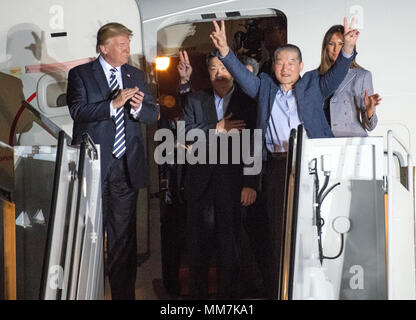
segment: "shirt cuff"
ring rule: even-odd
[[[191,90],[191,86],[189,81],[184,84],[180,84],[178,90],[180,95],[181,94],[185,94],[190,92]]]
[[[116,115],[116,109],[113,108],[113,104],[111,100],[110,105],[110,117],[115,117]]]
[[[354,52],[350,54],[348,54],[342,49],[341,48],[342,55],[346,58],[348,59],[352,57],[354,53]]]
[[[131,108],[130,113],[133,117],[135,119],[137,119],[142,108],[142,103],[141,103],[138,109],[135,110],[134,108]]]
[[[219,60],[221,60],[225,58],[228,54],[226,56],[222,56],[217,48],[216,53],[216,55]],[[228,53],[232,50],[230,49]]]

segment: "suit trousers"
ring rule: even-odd
[[[112,298],[114,300],[135,300],[135,286],[137,266],[136,218],[136,206],[138,194],[138,189],[131,187],[126,162],[126,155],[121,159],[113,159],[108,175],[104,180],[102,191],[103,209],[103,217],[104,229],[107,235],[107,266]]]
[[[238,290],[239,241],[238,237],[241,226],[240,197],[242,189],[229,186],[233,181],[225,169],[223,172],[217,172],[211,176],[205,191],[200,197],[187,199],[187,246],[191,280],[190,291],[191,298],[202,299],[208,298],[208,271],[212,254],[216,251],[217,289],[217,299],[226,299],[237,298]]]
[[[279,157],[268,157],[267,161],[263,161],[261,188],[257,198],[245,220],[245,227],[257,262],[263,278],[264,290],[264,296],[269,299],[276,299],[278,295],[280,276],[281,260],[283,237],[283,218],[286,171],[286,158],[284,155]]]

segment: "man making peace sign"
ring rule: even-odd
[[[219,27],[217,22],[213,21],[215,29],[210,36],[214,45],[218,49],[217,55],[221,61],[245,93],[257,101],[257,128],[262,129],[263,135],[263,152],[262,191],[258,196],[256,213],[259,219],[259,228],[264,228],[263,232],[258,232],[263,238],[258,241],[262,244],[259,248],[263,260],[262,267],[263,280],[267,288],[267,297],[276,298],[278,293],[279,268],[281,252],[283,205],[285,182],[286,156],[290,131],[302,123],[309,138],[315,138],[334,137],[327,122],[323,109],[323,104],[326,98],[334,92],[344,79],[356,54],[354,50],[359,33],[356,29],[352,29],[353,19],[349,27],[344,18],[344,46],[335,63],[324,75],[320,75],[317,70],[310,71],[299,77],[304,65],[300,49],[296,45],[288,44],[278,48],[274,54],[273,70],[275,75],[275,79],[264,73],[256,76],[250,72],[241,64],[227,44],[224,20]]]

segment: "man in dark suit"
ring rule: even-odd
[[[119,23],[109,23],[100,28],[97,34],[97,52],[101,55],[94,61],[71,69],[68,78],[67,98],[70,114],[74,121],[73,132],[73,144],[80,144],[83,133],[88,133],[94,142],[100,145],[101,165],[103,221],[107,235],[108,268],[112,299],[135,299],[136,259],[137,255],[136,240],[136,205],[139,188],[145,187],[148,182],[147,161],[140,123],[152,123],[157,121],[159,110],[151,95],[143,72],[127,64],[130,56],[130,38],[133,32]]]
[[[344,79],[356,54],[354,48],[360,32],[349,27],[344,19],[344,46],[332,68],[324,75],[320,76],[317,70],[305,73],[303,77],[299,77],[303,67],[302,57],[299,48],[293,45],[286,45],[277,49],[274,54],[274,78],[264,73],[257,77],[248,71],[238,60],[228,46],[224,21],[221,21],[221,27],[213,20],[215,30],[210,36],[218,51],[217,55],[247,95],[257,100],[257,128],[262,129],[263,135],[263,166],[261,191],[257,203],[256,214],[264,219],[259,224],[259,228],[263,228],[264,232],[258,233],[265,236],[263,247],[264,269],[268,275],[269,281],[265,281],[269,286],[267,295],[271,298],[278,298],[279,276],[283,231],[283,204],[285,185],[286,155],[291,128],[296,128],[302,123],[309,138],[317,138],[334,137],[326,119],[323,110],[324,100],[333,93]]]
[[[185,194],[187,201],[187,219],[188,253],[191,279],[190,294],[192,298],[207,298],[208,294],[207,279],[211,254],[216,247],[217,285],[217,297],[221,299],[228,298],[237,298],[238,292],[236,285],[238,274],[238,266],[239,234],[241,226],[241,205],[246,206],[250,205],[256,200],[257,176],[251,175],[243,175],[243,167],[240,154],[240,164],[231,164],[232,156],[229,152],[228,156],[228,164],[188,164],[185,181]],[[255,124],[255,108],[249,106],[250,100],[238,87],[234,86],[233,79],[223,65],[215,55],[211,53],[207,58],[207,65],[211,83],[213,88],[207,90],[194,92],[187,95],[182,118],[185,122],[185,132],[198,128],[203,131],[208,142],[210,129],[215,130],[217,135],[225,134],[232,129],[254,128]],[[222,150],[218,148],[218,159],[220,159]],[[207,148],[207,160],[209,157],[209,146],[210,142]],[[232,149],[229,144],[228,151]]]

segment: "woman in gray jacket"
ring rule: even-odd
[[[354,60],[348,73],[344,80],[332,96],[325,100],[324,109],[328,122],[335,137],[368,136],[367,131],[373,130],[377,124],[377,116],[375,112],[375,107],[380,103],[381,99],[378,94],[373,94],[372,77],[370,71],[366,70],[358,65]],[[343,45],[344,26],[340,25],[334,25],[325,34],[322,46],[321,61],[318,71],[321,75],[326,73],[336,60]]]

